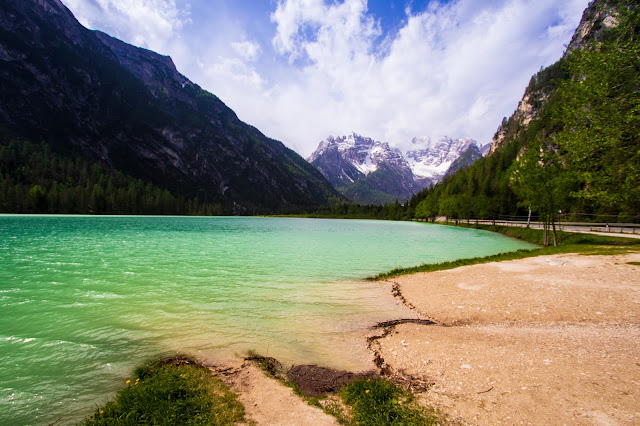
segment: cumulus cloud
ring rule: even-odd
[[[502,116],[510,114],[516,106],[531,75],[542,65],[548,65],[559,58],[578,21],[587,0],[560,2],[553,0],[510,0],[483,2],[464,0],[443,4],[432,2],[427,10],[414,14],[408,12],[406,24],[385,44],[376,43],[380,35],[379,26],[367,13],[366,2],[362,0],[346,0],[342,3],[328,5],[320,0],[287,0],[280,3],[271,17],[278,26],[273,42],[279,52],[305,64],[299,71],[299,82],[290,88],[293,93],[303,91],[307,95],[294,101],[299,105],[291,114],[290,122],[306,123],[304,133],[286,135],[291,139],[308,138],[303,143],[305,153],[330,133],[344,133],[353,130],[400,145],[408,143],[414,135],[436,138],[446,134],[456,137],[470,136],[484,142],[489,142]],[[279,94],[282,101],[290,98],[286,87]]]
[[[292,61],[305,54],[317,64],[322,64],[328,59],[327,54],[342,57],[367,55],[372,47],[373,39],[382,33],[374,19],[366,15],[367,5],[367,0],[346,0],[342,3],[326,5],[323,0],[297,0],[279,3],[277,9],[271,16],[272,21],[277,24],[277,32],[273,39],[273,44],[279,53],[288,55]]]
[[[178,35],[183,26],[189,22],[189,4],[179,8],[174,0],[64,0],[65,4],[71,9],[78,20],[88,28],[99,28],[113,36],[138,46],[154,50],[164,50],[169,42]]]
[[[243,23],[241,7],[226,17],[212,3],[193,0],[193,8],[202,7],[215,11],[217,21],[210,25],[190,25],[188,7],[170,0],[64,0],[84,24],[93,28],[113,26],[111,34],[132,42],[171,54],[181,71],[203,87],[213,92],[238,113],[239,117],[306,156],[310,154],[325,137],[353,131],[398,145],[406,145],[414,136],[436,138],[444,135],[474,138],[483,143],[490,141],[503,116],[509,116],[516,107],[532,74],[560,58],[589,0],[455,0],[447,2],[430,1],[425,10],[406,9],[404,20],[395,27],[393,33],[384,33],[380,21],[369,12],[366,0],[278,0],[270,14],[265,14],[261,39],[251,32],[256,20]],[[174,38],[189,38],[189,43],[176,43]]]

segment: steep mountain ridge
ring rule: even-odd
[[[451,175],[464,168],[472,166],[476,161],[480,159],[484,156],[483,151],[483,147],[490,147],[490,144],[480,147],[472,143],[468,148],[459,155],[451,164],[447,170],[445,176]]]
[[[472,147],[479,151],[482,146],[479,147],[476,141],[470,138],[454,139],[450,137],[444,136],[434,143],[430,139],[418,138],[413,138],[411,144],[411,149],[406,151],[405,155],[417,180],[428,182],[428,184],[437,182],[450,173],[449,169],[458,158]],[[424,188],[429,185],[423,185]]]
[[[511,117],[505,117],[496,132],[492,140],[490,153],[494,153],[502,145],[505,140],[511,140],[514,134],[528,127],[531,122],[539,118],[539,112],[551,93],[555,90],[555,86],[557,81],[567,77],[562,65],[562,60],[566,60],[573,51],[581,50],[590,41],[599,38],[604,31],[616,26],[615,8],[609,5],[607,1],[598,0],[591,2],[584,12],[580,22],[573,35],[561,60],[535,74],[531,80]]]
[[[341,198],[321,174],[297,154],[280,143],[265,136],[253,127],[240,121],[234,112],[215,96],[205,91],[178,72],[171,58],[123,42],[98,31],[91,31],[81,26],[66,7],[59,0],[6,0],[0,13],[0,124],[6,132],[34,141],[46,140],[54,152],[73,157],[78,156],[124,172],[177,194],[219,204],[229,213],[285,211],[328,204]]]

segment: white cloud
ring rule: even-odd
[[[189,22],[189,4],[180,9],[174,0],[64,0],[65,4],[71,9],[78,20],[88,28],[99,28],[113,36],[138,46],[158,51],[164,50],[179,33],[183,26]]]
[[[561,2],[554,0],[514,0],[492,1],[462,0],[446,4],[432,3],[426,11],[408,16],[406,24],[382,51],[376,51],[376,42],[380,34],[379,26],[367,15],[365,1],[351,0],[328,5],[320,0],[285,0],[271,16],[278,28],[273,42],[278,52],[305,66],[297,71],[296,85],[280,87],[276,99],[276,104],[292,102],[272,111],[287,110],[287,114],[273,120],[279,123],[275,129],[264,128],[307,154],[328,134],[355,131],[400,145],[409,142],[413,136],[429,136],[433,138],[446,134],[457,137],[469,136],[484,142],[489,141],[502,118],[514,110],[532,74],[542,65],[549,65],[561,56],[564,44],[568,42],[588,0]],[[298,97],[290,94],[301,92],[305,95]]]
[[[244,41],[240,42],[232,42],[231,45],[234,50],[246,61],[252,61],[256,60],[258,56],[261,52],[261,48],[259,43],[251,41]]]
[[[263,84],[263,80],[253,67],[241,60],[236,58],[224,58],[220,57],[218,62],[209,67],[202,63],[203,72],[213,79],[226,81],[227,84],[232,82],[238,85],[238,87],[244,87],[245,90],[250,89],[256,90],[262,88]]]
[[[561,56],[589,0],[456,0],[446,3],[431,1],[425,11],[407,13],[403,26],[392,34],[383,34],[380,24],[368,13],[366,0],[278,0],[276,7],[262,25],[266,30],[259,40],[251,30],[255,22],[243,22],[238,8],[232,17],[219,13],[209,1],[193,0],[194,20],[199,19],[197,7],[207,7],[216,22],[197,25],[189,24],[189,7],[173,0],[64,0],[84,24],[94,28],[100,28],[114,35],[172,56],[180,71],[205,88],[216,94],[244,120],[307,156],[325,136],[353,131],[398,145],[407,144],[415,135],[436,138],[444,134],[456,137],[468,136],[483,142],[489,141],[503,117],[513,113],[532,74],[543,65],[550,65]]]
[[[368,54],[373,42],[373,38],[379,36],[381,31],[374,19],[366,15],[367,5],[366,0],[346,0],[342,3],[326,5],[323,0],[289,0],[278,4],[276,11],[271,16],[272,21],[277,24],[277,32],[272,42],[279,53],[289,55],[291,60],[296,59],[305,54],[313,61],[320,64],[330,58]]]

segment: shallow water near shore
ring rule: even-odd
[[[360,333],[376,322],[397,318],[407,312],[389,297],[387,287],[361,279],[397,267],[486,255],[532,247],[525,243],[487,232],[405,222],[276,218],[20,216],[0,216],[0,424],[42,424],[59,420],[63,423],[79,421],[123,385],[134,367],[151,358],[183,352],[204,359],[219,359],[253,349],[288,363],[318,363],[337,368],[357,368],[366,354],[349,344],[354,333]]]

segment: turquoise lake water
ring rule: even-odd
[[[254,350],[289,363],[317,363],[338,368],[356,368],[364,355],[363,347],[353,346],[354,336],[380,321],[406,316],[406,311],[389,296],[387,287],[361,279],[397,267],[486,255],[532,247],[525,243],[487,232],[407,222],[275,218],[12,216],[0,216],[0,424],[64,424],[81,420],[122,386],[133,368],[146,360],[179,352],[214,360]]]

